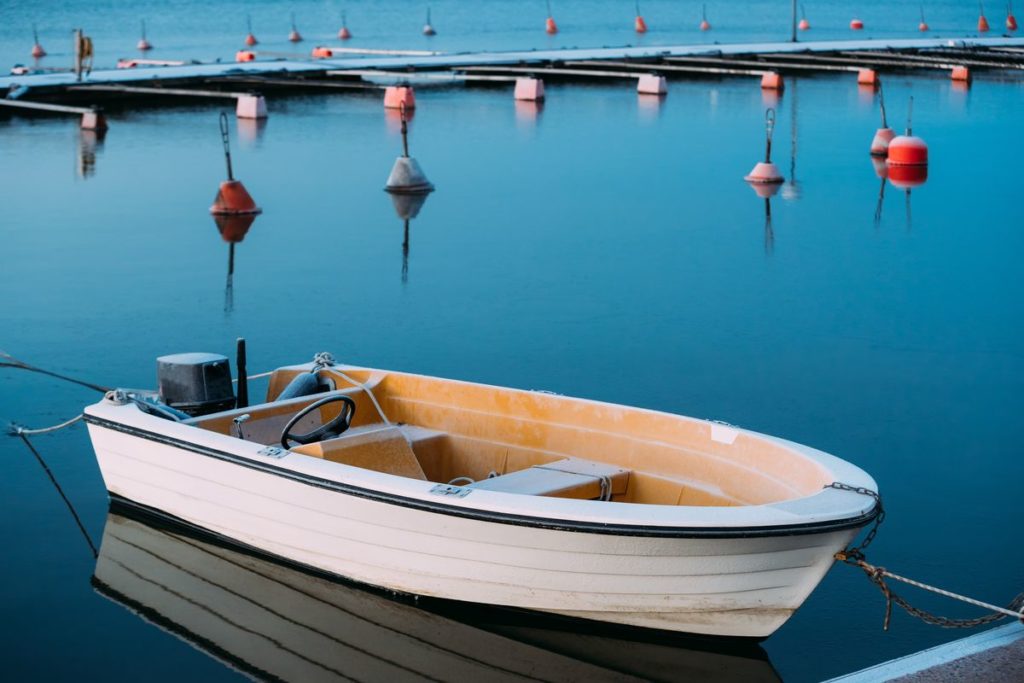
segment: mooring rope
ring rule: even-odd
[[[64,422],[49,427],[34,429],[30,429],[12,422],[9,427],[9,434],[13,436],[34,435],[44,434],[54,432],[72,425],[76,423],[84,418],[84,414],[80,414]]]
[[[863,570],[870,581],[880,589],[886,600],[886,609],[882,630],[888,630],[891,621],[892,607],[894,603],[911,615],[927,623],[945,628],[971,628],[995,622],[1008,617],[1019,619],[1024,624],[1024,592],[1017,595],[1006,608],[997,606],[902,576],[868,563],[863,551],[875,539],[880,525],[885,518],[885,513],[881,498],[877,492],[861,487],[854,487],[837,481],[825,487],[858,493],[875,499],[878,511],[874,524],[862,543],[834,554],[836,560]],[[991,614],[972,619],[956,619],[934,614],[912,605],[904,598],[894,593],[885,580],[890,579],[988,610]]]
[[[24,432],[16,434],[25,444],[43,469],[56,490],[62,499],[73,518],[78,528],[88,545],[94,558],[98,558],[98,552],[96,547],[73,505],[65,493],[54,475],[41,455],[32,444]]]
[[[356,387],[360,388],[367,394],[385,425],[392,425],[391,421],[387,417],[372,390],[366,385],[354,379],[336,367],[336,361],[333,355],[328,352],[318,352],[314,357],[314,373],[317,369],[331,367],[331,372],[338,375]]]
[[[105,393],[110,390],[110,388],[73,378],[51,371],[40,368],[29,364],[16,358],[4,351],[0,349],[0,357],[7,359],[7,362],[0,362],[0,367],[7,367],[25,370],[49,376]]]

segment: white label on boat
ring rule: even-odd
[[[275,459],[281,459],[290,452],[280,447],[272,446],[268,446],[258,451],[258,454]]]
[[[727,425],[718,423],[711,423],[711,437],[713,441],[724,444],[731,445],[736,439],[739,433],[737,429]]]
[[[463,487],[444,484],[436,484],[430,491],[431,494],[445,496],[453,496],[462,498],[471,493],[471,489]]]

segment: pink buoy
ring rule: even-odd
[[[342,40],[347,40],[351,38],[352,34],[347,25],[346,16],[344,12],[342,14],[342,25],[338,32],[338,38]]]
[[[152,49],[151,43],[147,40],[146,33],[145,23],[143,19],[141,22],[141,36],[136,46],[139,51],[147,51]]]
[[[637,90],[638,94],[645,95],[652,95],[661,96],[667,94],[667,82],[665,77],[655,74],[643,74],[638,77]]]
[[[699,25],[699,29],[702,31],[706,31],[711,30],[712,27],[706,16],[706,5],[702,5],[702,20]]]
[[[387,109],[411,110],[415,108],[415,97],[413,88],[410,86],[388,86],[385,91],[384,106]]]
[[[289,42],[301,42],[303,39],[301,35],[298,31],[296,26],[294,12],[291,16],[291,30],[288,36]]]
[[[811,24],[807,18],[804,6],[801,3],[801,19],[798,25],[798,29],[802,31],[806,31],[811,28]]]
[[[547,0],[547,17],[545,23],[545,32],[550,35],[558,34],[558,28],[552,14],[550,0]]]
[[[919,32],[927,32],[930,28],[925,19],[923,5],[920,9],[920,22],[918,28]]]
[[[775,110],[770,108],[766,112],[766,147],[765,160],[756,164],[749,174],[744,177],[747,182],[753,184],[780,184],[785,181],[777,166],[771,162],[771,148],[772,138],[775,122]]]
[[[544,83],[542,79],[528,77],[516,78],[514,93],[514,99],[518,101],[541,101],[545,99]]]
[[[247,15],[247,26],[248,32],[246,36],[244,41],[246,46],[255,46],[258,42],[252,30],[251,16]]]
[[[34,43],[31,52],[31,56],[36,59],[44,57],[47,53],[39,42],[38,35],[35,25],[33,25],[33,33]]]

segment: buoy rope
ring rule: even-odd
[[[98,558],[98,552],[96,547],[73,505],[65,493],[52,472],[41,455],[35,448],[24,433],[17,434],[22,440],[33,455],[42,468],[67,507],[84,539],[87,543],[94,558]]]
[[[893,603],[897,605],[909,614],[927,623],[945,628],[971,628],[995,622],[1008,617],[1019,619],[1024,624],[1024,592],[1020,593],[1004,608],[905,577],[868,563],[863,551],[875,538],[879,528],[886,516],[880,495],[876,492],[862,487],[855,487],[838,482],[834,482],[825,487],[854,492],[874,498],[878,509],[874,524],[860,545],[850,547],[833,555],[836,560],[863,570],[870,581],[880,589],[886,600],[886,607],[882,630],[888,630],[891,620]],[[896,594],[886,583],[886,579],[899,581],[918,588],[988,610],[991,614],[972,619],[956,619],[934,614],[912,605],[904,598]]]
[[[0,368],[5,367],[24,370],[46,375],[95,390],[105,394],[110,388],[84,381],[76,379],[51,371],[40,368],[29,364],[16,358],[0,349],[0,358],[7,359],[4,361],[0,361]]]
[[[84,418],[84,414],[80,414],[72,418],[59,424],[48,427],[35,429],[31,429],[12,423],[9,427],[9,434],[13,436],[33,435],[37,435],[55,432],[70,426],[76,423]]]

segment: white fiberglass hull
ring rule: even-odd
[[[594,620],[693,633],[761,638],[771,635],[799,607],[829,569],[835,552],[843,548],[870,517],[864,515],[835,524],[801,525],[796,514],[789,530],[704,527],[680,531],[669,527],[616,524],[599,520],[579,525],[557,513],[558,506],[582,502],[541,499],[539,517],[519,515],[506,494],[493,494],[498,502],[483,512],[460,499],[439,500],[427,492],[430,484],[291,455],[281,460],[256,454],[254,444],[213,434],[201,434],[208,443],[184,442],[180,437],[198,430],[143,414],[133,406],[98,405],[88,409],[89,430],[106,485],[111,493],[269,553],[360,582],[407,593],[576,616]],[[614,505],[616,509],[661,507]]]

